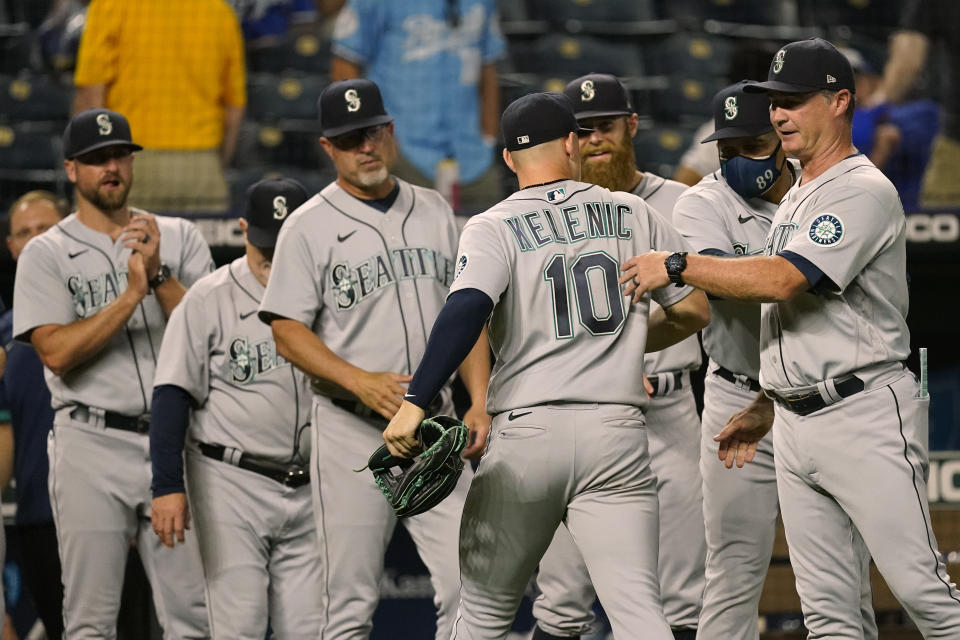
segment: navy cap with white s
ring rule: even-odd
[[[599,117],[607,117],[631,115],[633,111],[627,90],[616,76],[602,73],[592,73],[580,77],[568,83],[563,92],[573,102],[575,115],[578,120]]]
[[[714,97],[712,102],[715,130],[711,135],[703,139],[703,143],[722,139],[759,136],[773,130],[769,110],[770,100],[765,94],[751,93],[744,90],[754,82],[747,80],[741,81],[721,89]]]
[[[330,138],[361,128],[390,123],[394,120],[385,110],[379,88],[374,82],[361,78],[356,78],[333,82],[322,91],[318,101],[318,108],[322,136]]]
[[[69,160],[88,153],[108,147],[117,146],[125,147],[132,151],[142,150],[141,146],[132,142],[130,126],[126,118],[120,113],[102,108],[95,108],[80,112],[71,119],[64,132],[62,143],[64,157]]]
[[[553,92],[542,92],[525,95],[512,102],[504,111],[501,118],[501,130],[507,150],[512,152],[527,149],[560,138],[564,138],[571,132],[581,135],[589,134],[592,130],[583,128],[578,125],[571,102],[565,94]]]
[[[262,179],[247,190],[247,204],[244,216],[248,224],[247,237],[251,244],[259,248],[271,248],[275,246],[281,228],[288,215],[303,204],[309,197],[305,187],[297,181],[289,178],[279,177]]]
[[[818,37],[787,44],[776,53],[771,63],[766,82],[756,83],[746,87],[747,92],[756,92],[808,93],[823,90],[839,91],[845,89],[855,94],[855,80],[850,62],[832,43]]]

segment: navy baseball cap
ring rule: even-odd
[[[849,61],[832,43],[818,37],[787,44],[776,53],[769,69],[767,81],[753,84],[745,89],[750,92],[808,93],[823,90],[837,91],[846,89],[855,94],[855,83],[853,71]]]
[[[380,91],[376,84],[366,79],[358,78],[333,82],[322,91],[318,101],[318,109],[322,135],[328,139],[354,130],[392,122],[393,118],[385,111]]]
[[[123,115],[117,112],[101,108],[96,108],[83,111],[75,115],[68,124],[63,135],[63,149],[64,157],[69,160],[96,150],[113,146],[123,146],[133,151],[143,150],[141,146],[132,142],[129,123]]]
[[[712,103],[715,131],[700,142],[704,143],[721,139],[759,136],[773,129],[769,111],[770,101],[766,94],[748,93],[744,89],[754,82],[747,80],[743,80],[720,90],[714,97]]]
[[[262,179],[248,188],[246,210],[244,216],[248,224],[247,237],[250,243],[259,248],[271,248],[275,247],[279,232],[288,215],[304,203],[309,197],[305,187],[295,180],[283,177]]]
[[[552,140],[565,137],[572,132],[582,135],[588,134],[593,130],[581,128],[578,124],[571,101],[565,94],[553,92],[542,92],[525,95],[512,102],[504,111],[501,117],[501,130],[507,150],[511,152],[530,148]]]
[[[591,73],[578,78],[567,84],[563,93],[569,98],[574,106],[575,117],[579,120],[596,117],[603,117],[629,115],[633,113],[628,93],[626,89],[617,77],[609,74]]]

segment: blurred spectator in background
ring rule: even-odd
[[[289,33],[296,32],[313,25],[317,19],[318,9],[315,0],[230,0],[240,21],[245,40],[249,43],[257,43],[275,41],[281,39]]]
[[[690,186],[695,185],[704,177],[720,169],[719,156],[716,141],[701,145],[701,140],[711,135],[714,131],[714,121],[712,117],[702,124],[693,135],[693,141],[678,163],[672,179]],[[746,40],[738,43],[732,55],[727,76],[727,84],[732,84],[744,79],[761,81],[766,79],[770,61],[779,47],[773,42],[762,40]]]
[[[898,104],[871,104],[874,94],[881,89],[882,77],[879,71],[857,49],[841,48],[841,52],[847,57],[855,73],[857,104],[853,119],[853,144],[873,162],[891,181],[896,187],[905,210],[916,209],[923,177],[938,128],[939,104],[929,99],[908,101]]]
[[[225,212],[228,208],[228,190],[223,170],[232,157],[246,102],[243,42],[237,18],[225,0],[91,0],[80,45],[74,81],[76,88],[74,113],[101,106],[124,113],[144,150],[137,157],[137,177],[129,195],[129,205],[160,213],[194,213]]]
[[[507,50],[500,31],[494,0],[408,0],[402,3],[383,0],[349,0],[335,21],[331,77],[336,80],[366,75],[380,87],[387,111],[394,116],[401,154],[392,172],[412,184],[433,187],[448,197],[456,211],[472,213],[479,212],[501,199],[502,189],[499,166],[494,163],[495,140],[499,129],[499,92],[495,63]]]
[[[37,29],[37,44],[42,62],[46,67],[55,71],[69,71],[74,69],[80,39],[85,22],[85,12],[90,0],[57,0],[50,12]]]
[[[13,449],[0,464],[4,469],[12,465],[16,486],[16,509],[15,529],[20,551],[19,562],[24,583],[32,598],[49,640],[59,640],[63,633],[62,607],[63,591],[57,540],[47,487],[49,467],[46,443],[54,418],[49,390],[44,379],[43,366],[32,345],[12,340],[12,311],[0,315],[0,342],[8,360],[0,386],[0,410],[8,411],[13,430]],[[15,262],[29,240],[57,224],[67,212],[65,204],[53,194],[45,191],[30,191],[13,203],[8,214],[9,232],[5,242]]]
[[[916,82],[921,72],[927,68],[931,49],[939,46],[943,57],[940,130],[924,175],[920,203],[923,207],[947,207],[960,205],[960,180],[956,179],[960,163],[960,48],[956,45],[960,37],[960,3],[955,0],[907,0],[901,23],[901,29],[891,36],[888,60],[884,70],[882,86],[872,97],[867,106],[901,102]]]

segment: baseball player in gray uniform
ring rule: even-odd
[[[381,442],[380,434],[402,401],[410,376],[425,347],[428,334],[454,276],[457,232],[451,209],[436,191],[413,186],[388,174],[397,154],[392,119],[384,110],[378,87],[367,79],[352,79],[329,84],[320,97],[321,143],[337,168],[338,178],[288,217],[279,238],[272,273],[260,307],[260,318],[271,323],[279,354],[314,378],[312,482],[319,543],[324,560],[321,637],[330,640],[367,639],[378,600],[384,553],[397,519],[369,474],[355,474]],[[454,493],[436,508],[404,521],[430,574],[438,610],[437,639],[449,639],[458,600],[457,542],[462,506],[472,474],[466,469]],[[485,444],[489,421],[483,407],[490,370],[489,349],[484,338],[460,371],[474,404],[464,419],[475,430],[473,444],[463,453],[476,456]],[[431,408],[433,413],[453,413],[450,389],[445,387],[442,402]]]
[[[211,630],[213,638],[264,640],[268,618],[276,638],[317,639],[320,630],[321,566],[309,486],[309,436],[310,392],[305,376],[277,353],[271,331],[255,316],[269,277],[276,238],[287,215],[309,198],[303,186],[288,178],[265,179],[250,187],[245,217],[240,219],[247,253],[194,284],[171,316],[159,354],[150,431],[154,499],[152,512],[154,529],[168,547],[183,541],[188,521],[187,494],[192,510],[206,581]],[[183,455],[189,426],[189,440],[186,446],[187,492],[184,488]]]
[[[774,543],[778,505],[772,438],[769,434],[761,440],[751,466],[733,474],[717,463],[718,445],[713,438],[733,415],[750,405],[760,390],[759,375],[760,305],[714,298],[711,302],[711,324],[703,330],[704,347],[710,359],[705,384],[700,466],[702,475],[707,546],[706,579],[698,636],[702,640],[755,640],[759,637],[758,606]],[[703,142],[717,141],[722,169],[707,176],[678,199],[673,216],[674,223],[698,253],[731,257],[762,254],[777,205],[799,176],[799,166],[786,158],[769,118],[769,100],[763,95],[744,92],[745,80],[718,91],[713,100],[714,130]],[[865,638],[876,638],[876,626],[871,603],[868,556],[864,558],[863,609]]]
[[[618,637],[672,638],[660,601],[657,568],[658,513],[656,479],[652,472],[643,409],[649,404],[642,382],[644,349],[662,349],[698,331],[709,319],[707,298],[684,287],[662,288],[652,293],[662,307],[648,322],[649,301],[626,304],[617,283],[621,261],[633,252],[686,244],[672,226],[638,197],[580,182],[579,128],[569,98],[559,93],[536,93],[517,99],[502,116],[506,164],[517,173],[520,191],[467,223],[461,238],[456,278],[404,403],[383,436],[393,454],[410,455],[416,451],[415,429],[433,395],[489,321],[488,332],[497,357],[488,395],[488,411],[495,416],[489,444],[466,500],[460,541],[461,607],[454,638],[505,638],[527,582],[562,522],[570,533]]]
[[[697,438],[700,423],[689,375],[701,365],[701,349],[695,334],[672,346],[643,357],[650,399],[645,413],[652,469],[656,476],[660,512],[659,567],[661,598],[666,618],[677,639],[695,637],[704,583],[705,545]],[[573,103],[579,124],[593,131],[579,140],[583,180],[616,191],[627,191],[639,196],[669,221],[676,200],[687,186],[637,169],[632,140],[638,128],[638,116],[633,112],[627,91],[614,75],[590,74],[571,81],[564,92]],[[591,632],[595,594],[584,562],[565,527],[559,527],[553,542],[541,561],[537,582],[540,592],[532,609],[539,623],[533,637],[539,639],[578,637]],[[651,310],[656,311],[657,302],[651,302]]]
[[[133,145],[127,120],[119,113],[95,108],[75,115],[63,136],[66,174],[76,187],[77,211],[27,245],[20,258],[15,283],[14,337],[32,343],[45,366],[55,417],[48,446],[50,464],[49,487],[62,563],[65,635],[70,638],[114,638],[128,548],[134,540],[152,585],[158,618],[168,638],[200,638],[208,635],[201,570],[195,536],[173,552],[158,555],[161,544],[150,530],[150,466],[147,434],[152,386],[159,348],[166,321],[188,286],[213,269],[210,251],[196,227],[183,219],[154,216],[125,206],[133,175]]]
[[[903,363],[909,352],[904,214],[893,185],[851,143],[854,78],[848,61],[833,45],[817,37],[787,45],[775,54],[766,82],[744,88],[770,92],[770,117],[785,152],[801,161],[802,179],[785,195],[771,226],[764,254],[734,260],[695,254],[669,259],[655,252],[629,260],[622,278],[632,294],[678,279],[728,299],[761,301],[760,384],[775,401],[773,432],[778,495],[806,625],[811,638],[864,638],[861,604],[862,559],[864,543],[891,589],[926,638],[957,638],[960,621],[960,595],[948,576],[930,527],[926,484],[929,398]],[[729,465],[749,463],[769,426],[736,419],[716,436],[720,444],[718,453]]]

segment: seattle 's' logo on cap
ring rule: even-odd
[[[350,89],[345,92],[344,97],[347,104],[347,110],[351,113],[358,111],[360,109],[361,103],[360,97],[355,89]]]
[[[273,218],[281,220],[285,218],[288,212],[287,203],[285,196],[280,195],[273,198]]]
[[[732,120],[737,117],[738,111],[737,96],[728,96],[724,103],[724,114],[726,120]]]
[[[773,74],[779,74],[782,70],[784,62],[785,56],[785,50],[781,48],[776,54],[773,63],[772,68]]]
[[[109,135],[113,129],[112,123],[108,114],[103,113],[96,116],[96,120],[99,134],[103,136]]]
[[[593,101],[592,100],[595,96],[595,88],[594,84],[592,80],[587,80],[582,83],[580,87],[581,91],[581,100],[585,102]]]

